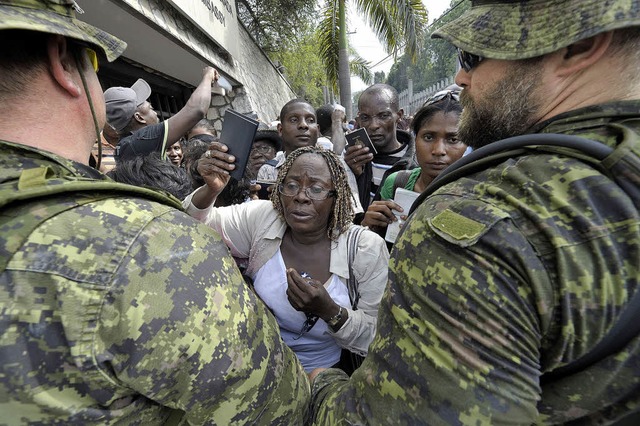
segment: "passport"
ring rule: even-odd
[[[369,148],[371,153],[377,154],[377,151],[370,139],[368,134],[365,128],[360,128],[346,134],[345,135],[347,146],[359,145],[363,145]]]
[[[235,168],[229,175],[239,181],[243,176],[248,161],[259,122],[243,114],[231,109],[227,109],[224,114],[222,128],[219,141],[228,147],[227,154],[235,156]]]

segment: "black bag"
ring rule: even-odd
[[[357,309],[359,298],[358,285],[353,276],[352,266],[354,261],[360,234],[364,229],[364,228],[357,226],[350,228],[347,243],[349,273],[349,277],[347,280],[347,286],[349,294],[350,302],[354,311]],[[339,364],[339,368],[346,372],[349,376],[362,364],[364,357],[358,354],[354,353],[347,349],[343,348]]]

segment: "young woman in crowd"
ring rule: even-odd
[[[248,258],[246,273],[253,281],[255,290],[276,317],[283,339],[295,352],[308,373],[316,367],[338,366],[343,348],[364,356],[375,333],[377,310],[387,281],[388,255],[384,240],[374,233],[353,224],[352,196],[341,161],[333,152],[314,147],[301,148],[289,154],[279,173],[271,199],[218,208],[213,207],[216,198],[229,179],[230,162],[221,145],[214,143],[199,164],[199,170],[207,184],[185,199],[184,205],[189,214],[216,229],[230,248],[234,256]],[[357,291],[350,296],[347,285],[351,272]],[[358,296],[357,309],[352,309],[352,299]],[[349,254],[350,248],[354,254],[352,263]],[[356,240],[349,240],[360,233]]]
[[[459,101],[459,91],[453,90],[448,90],[438,93],[425,102],[422,108],[416,113],[411,126],[415,136],[416,161],[419,167],[412,170],[403,170],[392,173],[384,180],[379,192],[379,199],[372,202],[367,211],[361,224],[383,235],[388,225],[397,219],[393,211],[402,212],[402,208],[393,201],[396,189],[399,187],[419,193],[423,191],[445,168],[462,157],[468,146],[457,138],[457,132],[459,119],[462,108]]]

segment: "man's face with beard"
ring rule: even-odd
[[[458,134],[459,139],[476,149],[502,139],[524,134],[538,121],[538,115],[542,102],[536,92],[540,87],[542,79],[541,67],[542,57],[513,62],[502,78],[493,87],[485,88],[482,93],[470,94],[467,88],[462,91],[460,99],[463,110],[460,120]],[[488,65],[482,62],[479,66]]]

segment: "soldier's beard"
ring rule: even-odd
[[[476,149],[502,139],[527,133],[532,126],[538,121],[537,115],[542,103],[540,97],[536,95],[536,90],[539,89],[542,78],[538,57],[531,60],[518,62],[513,67],[495,87],[482,93],[482,98],[472,99],[466,89],[462,91],[460,101],[463,107],[458,130],[458,139]]]

